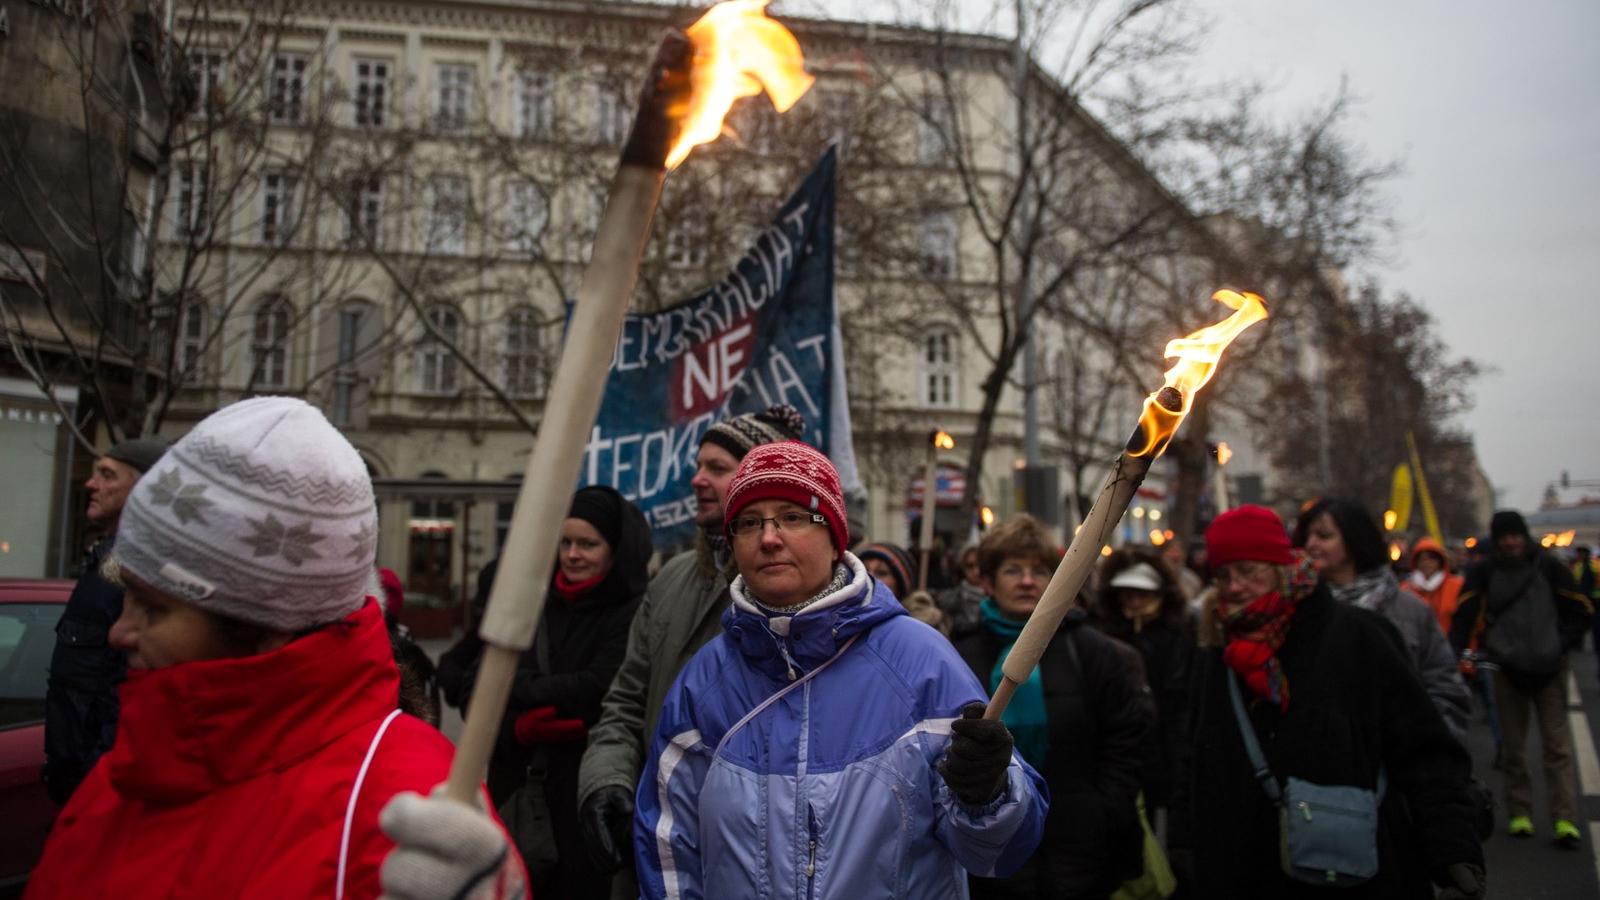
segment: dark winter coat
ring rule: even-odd
[[[1157,619],[1138,632],[1128,628],[1106,631],[1109,635],[1133,648],[1140,656],[1155,706],[1156,720],[1146,739],[1141,784],[1147,807],[1165,807],[1169,804],[1174,774],[1189,728],[1189,699],[1198,648],[1192,619],[1185,611],[1175,624],[1165,618]]]
[[[1082,612],[1071,612],[1047,648],[1040,664],[1049,726],[1050,751],[1041,773],[1049,786],[1050,808],[1039,849],[1022,869],[1008,879],[972,879],[972,898],[1051,898],[1057,900],[1106,896],[1142,869],[1142,829],[1137,816],[1136,797],[1139,790],[1142,745],[1155,715],[1136,656],[1086,624]],[[1001,649],[1001,639],[986,629],[980,629],[956,641],[956,650],[986,687]]]
[[[119,712],[118,687],[126,673],[126,653],[109,645],[109,631],[121,614],[124,590],[101,577],[100,566],[112,549],[114,539],[108,538],[97,543],[86,556],[83,573],[72,592],[56,628],[57,641],[51,657],[45,709],[45,779],[48,792],[56,804],[64,804],[97,761],[114,743]]]
[[[1291,696],[1286,714],[1270,703],[1249,699],[1256,736],[1276,778],[1295,776],[1318,784],[1376,788],[1380,769],[1387,771],[1388,789],[1381,806],[1378,839],[1380,874],[1368,883],[1332,892],[1343,898],[1432,898],[1431,880],[1440,880],[1454,863],[1483,864],[1467,790],[1472,760],[1451,734],[1427,694],[1394,627],[1377,614],[1335,603],[1324,584],[1319,584],[1296,613],[1279,654]],[[1191,868],[1191,895],[1200,899],[1331,897],[1327,889],[1292,881],[1281,871],[1278,813],[1253,774],[1229,697],[1221,649],[1210,648],[1198,654],[1193,702],[1193,736],[1181,760],[1171,811],[1169,846],[1178,869]]]
[[[1484,645],[1485,632],[1492,627],[1499,610],[1495,608],[1500,601],[1489,602],[1493,595],[1496,578],[1512,580],[1532,565],[1547,583],[1556,606],[1556,619],[1562,648],[1569,652],[1578,647],[1589,629],[1594,611],[1591,600],[1579,592],[1570,570],[1552,555],[1534,545],[1526,556],[1511,561],[1494,554],[1474,567],[1466,574],[1449,638],[1458,653],[1476,641],[1479,647]],[[1498,659],[1509,680],[1529,691],[1536,691],[1553,673],[1519,673]]]

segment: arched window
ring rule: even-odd
[[[250,383],[256,388],[285,388],[288,382],[288,341],[294,310],[288,301],[280,297],[270,297],[260,303],[255,311],[251,347],[251,362]]]
[[[960,347],[958,334],[949,327],[935,327],[926,334],[922,343],[920,383],[922,405],[933,408],[952,408],[957,405],[959,392]]]
[[[360,389],[363,373],[362,357],[370,353],[377,329],[377,310],[372,303],[358,298],[343,303],[338,309],[335,318],[336,327],[334,348],[333,399],[332,420],[335,425],[345,427],[354,423],[358,406],[364,396]]]
[[[459,345],[460,327],[460,315],[454,308],[444,304],[436,304],[425,311],[426,320],[433,328],[426,328],[418,343],[417,368],[419,375],[419,390],[424,393],[445,394],[456,392],[458,361],[449,345]]]
[[[530,306],[517,306],[508,311],[505,321],[502,350],[503,382],[509,395],[522,398],[537,397],[543,392],[542,335],[536,311]]]

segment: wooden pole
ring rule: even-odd
[[[919,542],[920,548],[920,560],[917,586],[919,590],[927,590],[931,554],[934,531],[934,518],[936,514],[937,486],[937,447],[930,441],[927,453],[924,476],[924,495],[922,505]]]
[[[1018,686],[1028,679],[1101,556],[1101,549],[1106,545],[1154,461],[1165,447],[1163,441],[1142,455],[1133,457],[1126,451],[1118,455],[1094,502],[1002,667],[1003,678],[987,708],[985,718],[998,719]],[[1156,402],[1171,413],[1179,413],[1184,409],[1182,395],[1170,386],[1157,393]],[[1147,442],[1144,436],[1137,428],[1129,443],[1140,448]]]

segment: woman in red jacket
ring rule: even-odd
[[[377,897],[385,858],[396,845],[378,826],[379,812],[401,791],[427,792],[445,779],[454,750],[435,729],[395,709],[398,677],[380,607],[363,590],[375,558],[376,510],[366,467],[354,449],[312,406],[290,398],[256,398],[228,406],[199,423],[142,479],[127,502],[109,575],[125,585],[124,608],[109,638],[130,660],[116,741],[63,811],[28,886],[28,897]],[[521,894],[521,863],[495,835],[500,863],[472,897]],[[386,892],[405,893],[406,885],[384,883]]]

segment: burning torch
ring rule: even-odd
[[[919,538],[920,552],[919,575],[917,583],[918,590],[926,590],[927,586],[934,531],[934,519],[936,512],[937,486],[937,455],[940,450],[952,450],[956,446],[953,437],[941,429],[937,429],[930,434],[925,466],[921,523]]]
[[[1118,455],[1098,495],[1002,667],[1003,676],[986,711],[985,718],[998,719],[1017,687],[1027,680],[1088,577],[1113,531],[1154,461],[1159,458],[1188,411],[1197,392],[1210,380],[1225,348],[1249,326],[1268,317],[1262,298],[1254,294],[1222,290],[1212,297],[1235,311],[1225,320],[1167,344],[1163,356],[1179,360],[1166,373],[1164,386],[1145,400],[1138,425],[1123,452]]]
[[[786,28],[765,16],[766,0],[729,0],[713,7],[682,35],[669,35],[661,45],[628,142],[624,149],[581,283],[547,405],[516,503],[504,553],[479,632],[487,644],[447,785],[448,797],[471,805],[499,728],[519,656],[531,646],[555,561],[560,530],[576,486],[586,439],[596,419],[606,379],[667,171],[683,162],[692,148],[720,136],[723,119],[736,100],[766,92],[778,112],[789,110],[812,85],[798,42]]]

